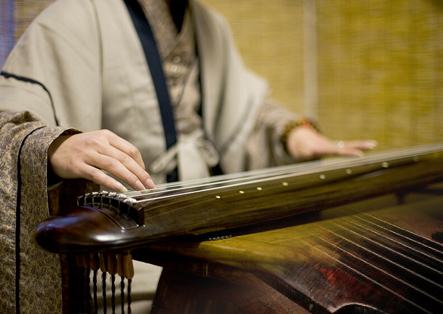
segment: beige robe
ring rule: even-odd
[[[54,111],[60,126],[71,127],[86,131],[108,128],[137,146],[148,165],[165,150],[163,132],[156,95],[141,46],[124,4],[121,0],[70,1],[62,0],[56,2],[37,19],[16,46],[2,71],[36,80],[44,85],[52,97],[53,108],[46,92],[27,83],[5,81],[11,86],[6,97],[0,96],[1,108],[12,110],[28,110],[51,125],[55,125]],[[193,13],[202,72],[204,127],[207,138],[213,142],[219,154],[222,167],[228,173],[245,170],[246,160],[245,144],[260,108],[268,94],[267,84],[263,80],[245,68],[235,47],[225,21],[219,15],[197,3],[193,3]],[[153,178],[163,182],[164,174]],[[30,51],[30,45],[37,47]]]

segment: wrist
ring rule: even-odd
[[[288,147],[288,142],[289,134],[296,129],[301,128],[307,128],[312,129],[320,133],[319,129],[315,123],[307,119],[303,118],[303,119],[296,120],[292,120],[286,123],[283,130],[283,133],[280,138],[280,141],[283,147],[286,152],[289,152]]]

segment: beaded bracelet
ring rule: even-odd
[[[313,122],[306,119],[302,119],[300,120],[292,120],[287,123],[284,128],[284,132],[280,138],[280,142],[281,142],[285,150],[287,151],[287,144],[289,133],[294,129],[298,127],[308,127],[312,128],[318,132],[320,132],[319,129]]]

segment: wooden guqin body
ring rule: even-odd
[[[62,215],[49,218],[36,228],[36,243],[50,252],[80,256],[79,263],[86,268],[100,269],[132,279],[131,257],[165,267],[154,304],[153,313],[237,313],[248,311],[256,313],[296,313],[306,311],[314,313],[439,313],[443,306],[443,274],[442,221],[443,191],[439,185],[443,180],[443,143],[370,154],[361,158],[332,159],[233,175],[221,176],[199,181],[162,185],[156,191],[130,192],[125,195],[107,192],[97,192],[81,196],[76,205]]]

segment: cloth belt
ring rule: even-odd
[[[190,134],[184,135],[180,135],[178,141],[165,152],[153,161],[149,168],[150,174],[169,173],[177,167],[180,180],[189,180],[207,177],[210,175],[210,169],[218,164],[219,160],[219,155],[212,143],[203,137],[203,131],[198,129]]]

